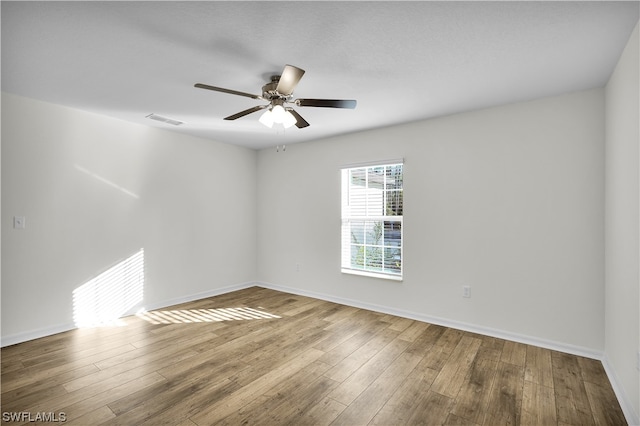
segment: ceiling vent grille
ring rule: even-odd
[[[183,124],[184,124],[184,122],[177,120],[172,119],[152,113],[148,115],[147,114],[146,118],[162,122],[176,126]]]

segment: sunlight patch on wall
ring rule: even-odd
[[[138,304],[143,301],[144,275],[144,249],[141,250],[124,260],[77,288],[73,292],[73,303],[74,321],[77,327],[93,327],[109,325],[121,325],[119,318]]]
[[[270,319],[276,319],[281,317],[261,310],[247,307],[240,307],[236,308],[199,309],[177,310],[168,310],[146,311],[138,312],[137,316],[153,324],[170,324],[232,321]]]
[[[74,165],[77,170],[90,176],[98,181],[103,183],[124,193],[125,194],[137,199],[141,198],[136,194],[121,186],[120,186],[113,182],[95,173],[91,172],[91,171],[76,164]]]

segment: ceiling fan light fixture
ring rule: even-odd
[[[267,127],[272,128],[274,123],[274,115],[270,108],[261,115],[259,122],[266,126]]]
[[[271,111],[273,115],[273,119],[275,123],[283,123],[286,115],[286,111],[284,109],[281,105],[277,104],[278,105],[273,106],[271,110]]]
[[[258,121],[267,127],[272,128],[275,122],[277,124],[282,124],[285,129],[291,127],[297,123],[297,119],[288,111],[281,105],[277,104],[265,111]]]
[[[289,111],[285,111],[284,113],[284,117],[282,121],[282,123],[285,129],[289,128],[296,124],[297,120]]]

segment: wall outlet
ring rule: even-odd
[[[470,298],[471,296],[470,286],[466,285],[464,286],[462,286],[462,296],[465,298]]]
[[[296,263],[296,272],[300,272],[301,266],[299,263]]]
[[[640,370],[640,351],[638,351],[637,354],[636,364],[636,368],[639,372]]]
[[[22,216],[14,216],[14,220],[13,225],[14,229],[25,229],[26,225],[26,218]]]

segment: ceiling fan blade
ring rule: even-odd
[[[290,108],[285,109],[290,112],[296,119],[297,120],[296,125],[296,127],[301,128],[308,127],[310,124],[303,118],[294,110],[294,109]]]
[[[296,99],[295,104],[302,107],[316,107],[339,108],[355,109],[357,102],[356,100],[343,100],[321,99]]]
[[[290,95],[293,91],[302,77],[305,71],[301,69],[291,65],[285,65],[284,69],[280,77],[276,90],[279,93],[283,95]]]
[[[257,95],[247,93],[213,86],[199,83],[198,83],[193,86],[198,88],[211,90],[230,94],[242,96],[247,97],[254,99],[262,99],[262,97]]]
[[[259,105],[261,106],[256,106],[240,112],[229,116],[224,118],[224,120],[234,120],[242,117],[252,113],[266,108],[270,106],[268,105]]]

